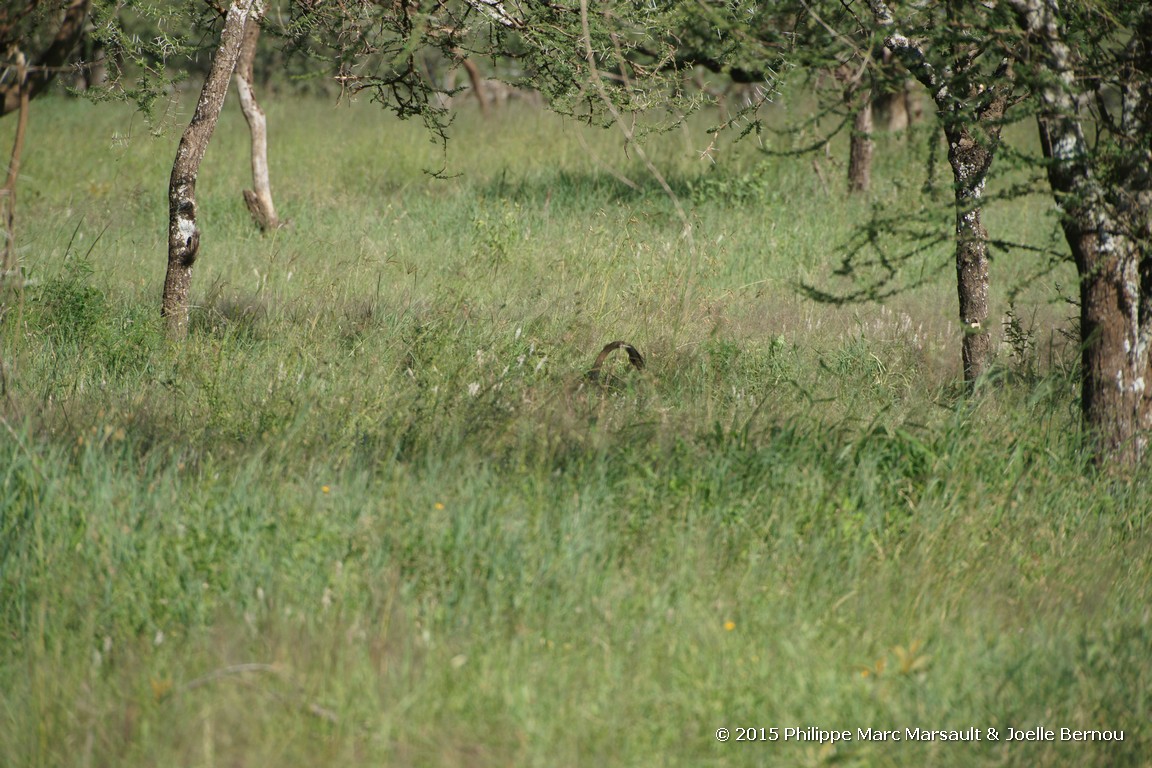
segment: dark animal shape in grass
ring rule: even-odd
[[[592,367],[585,375],[586,380],[607,389],[615,389],[624,386],[624,380],[619,377],[602,371],[603,364],[610,354],[617,349],[623,349],[627,353],[630,365],[638,371],[642,371],[645,367],[645,360],[638,350],[633,346],[623,341],[614,341],[604,346],[604,347],[597,357]]]

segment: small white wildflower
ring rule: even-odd
[[[522,333],[522,328],[518,327],[515,332],[515,338],[517,341],[520,337]]]
[[[475,397],[479,394],[480,390],[480,384],[477,382],[473,382],[468,385],[468,392],[470,397]]]
[[[165,636],[163,630],[158,630],[154,637],[154,646],[160,646],[164,642]]]
[[[538,373],[544,366],[547,361],[547,356],[543,356],[540,360],[535,367],[535,371],[534,372]]]

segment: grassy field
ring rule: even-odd
[[[614,131],[583,128],[516,105],[486,121],[465,110],[445,157],[417,126],[398,123],[368,104],[272,101],[273,190],[290,227],[262,238],[242,207],[248,144],[239,111],[230,103],[204,164],[198,189],[203,234],[190,339],[166,342],[157,314],[165,261],[167,179],[178,130],[159,138],[123,108],[44,98],[35,102],[18,208],[19,255],[32,280],[22,294],[6,293],[0,336],[5,383],[0,430],[0,761],[3,766],[337,766],[1152,765],[1151,478],[1094,474],[1080,448],[1078,414],[1071,269],[1025,253],[1003,254],[994,265],[994,320],[1012,315],[994,372],[972,398],[959,385],[959,332],[947,245],[909,262],[900,280],[921,285],[879,304],[818,305],[797,286],[851,287],[833,274],[856,224],[878,210],[915,215],[922,207],[924,135],[881,141],[874,193],[859,201],[842,195],[842,160],[766,157],[750,142],[700,158],[708,139],[699,128],[668,133],[648,149],[690,215],[690,237],[667,197]],[[987,212],[992,234],[1045,247],[1058,242],[1046,199],[1002,203]],[[603,343],[628,339],[649,358],[642,376],[613,361],[618,388],[589,388],[582,378]],[[973,729],[980,742],[909,741],[906,729]],[[1123,731],[1123,742],[1061,741],[1061,729]],[[851,740],[825,744],[783,729],[850,730]],[[1007,741],[1009,730],[1052,729],[1053,741]],[[900,730],[901,742],[861,740],[858,729]],[[737,742],[742,729],[774,729],[778,741]]]

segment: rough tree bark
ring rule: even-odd
[[[1152,32],[1152,10],[1145,8],[1140,28],[1128,43],[1131,71],[1122,87],[1123,110],[1109,128],[1120,142],[1138,151],[1111,156],[1106,150],[1099,168],[1083,128],[1090,81],[1075,71],[1074,55],[1061,30],[1059,4],[1054,0],[1011,0],[1023,27],[1038,47],[1051,80],[1037,93],[1042,108],[1038,120],[1043,152],[1050,160],[1047,177],[1062,215],[1061,224],[1080,277],[1081,370],[1082,416],[1100,465],[1112,463],[1129,468],[1146,456],[1152,421],[1152,307],[1152,254],[1147,249],[1152,239],[1152,161],[1147,150],[1152,129],[1152,51],[1148,37]]]
[[[59,70],[70,62],[72,53],[81,37],[91,0],[71,0],[66,7],[57,32],[49,46],[29,65],[27,78],[23,84],[8,83],[0,87],[0,116],[19,110],[21,106],[21,99],[26,95],[28,99],[34,98],[50,85]]]
[[[247,22],[236,67],[235,80],[239,101],[250,131],[251,143],[251,162],[253,178],[253,188],[242,191],[245,203],[256,224],[264,231],[278,228],[280,224],[272,198],[267,151],[267,121],[265,113],[255,98],[253,68],[260,32],[260,8],[255,8]]]
[[[931,94],[943,123],[954,181],[957,286],[961,321],[963,330],[962,355],[965,381],[971,386],[988,368],[993,348],[990,334],[986,327],[988,317],[989,269],[987,232],[981,221],[981,204],[985,182],[999,142],[1004,113],[1008,103],[1008,84],[998,71],[990,82],[975,84],[968,77],[954,83],[950,77],[965,70],[965,55],[958,51],[950,51],[957,63],[938,72],[920,46],[895,30],[895,20],[883,0],[868,0],[878,25],[893,31],[885,38],[885,45],[895,53]],[[955,93],[959,82],[965,82],[967,93]]]
[[[221,112],[229,81],[235,68],[248,18],[262,10],[262,0],[234,0],[227,11],[219,47],[215,52],[193,116],[180,140],[169,183],[169,218],[168,263],[162,302],[162,315],[166,318],[169,335],[178,339],[186,336],[189,316],[189,293],[193,267],[199,252],[200,232],[196,222],[195,189],[199,167]]]
[[[991,165],[999,138],[1002,118],[1007,104],[1007,95],[993,85],[990,98],[977,110],[975,124],[964,121],[945,123],[945,134],[949,147],[948,158],[953,173],[956,210],[956,267],[960,317],[964,330],[962,353],[965,381],[971,384],[986,371],[992,352],[991,336],[985,325],[989,314],[988,299],[990,282],[987,231],[981,220],[981,201],[987,173]],[[942,111],[946,108],[938,97],[937,106]]]

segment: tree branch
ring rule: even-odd
[[[69,62],[72,53],[80,39],[89,9],[90,0],[70,0],[59,28],[51,44],[28,68],[28,74],[26,82],[22,88],[20,83],[10,83],[0,88],[0,116],[16,111],[20,108],[22,92],[26,92],[29,99],[36,97],[52,82],[60,68]]]

